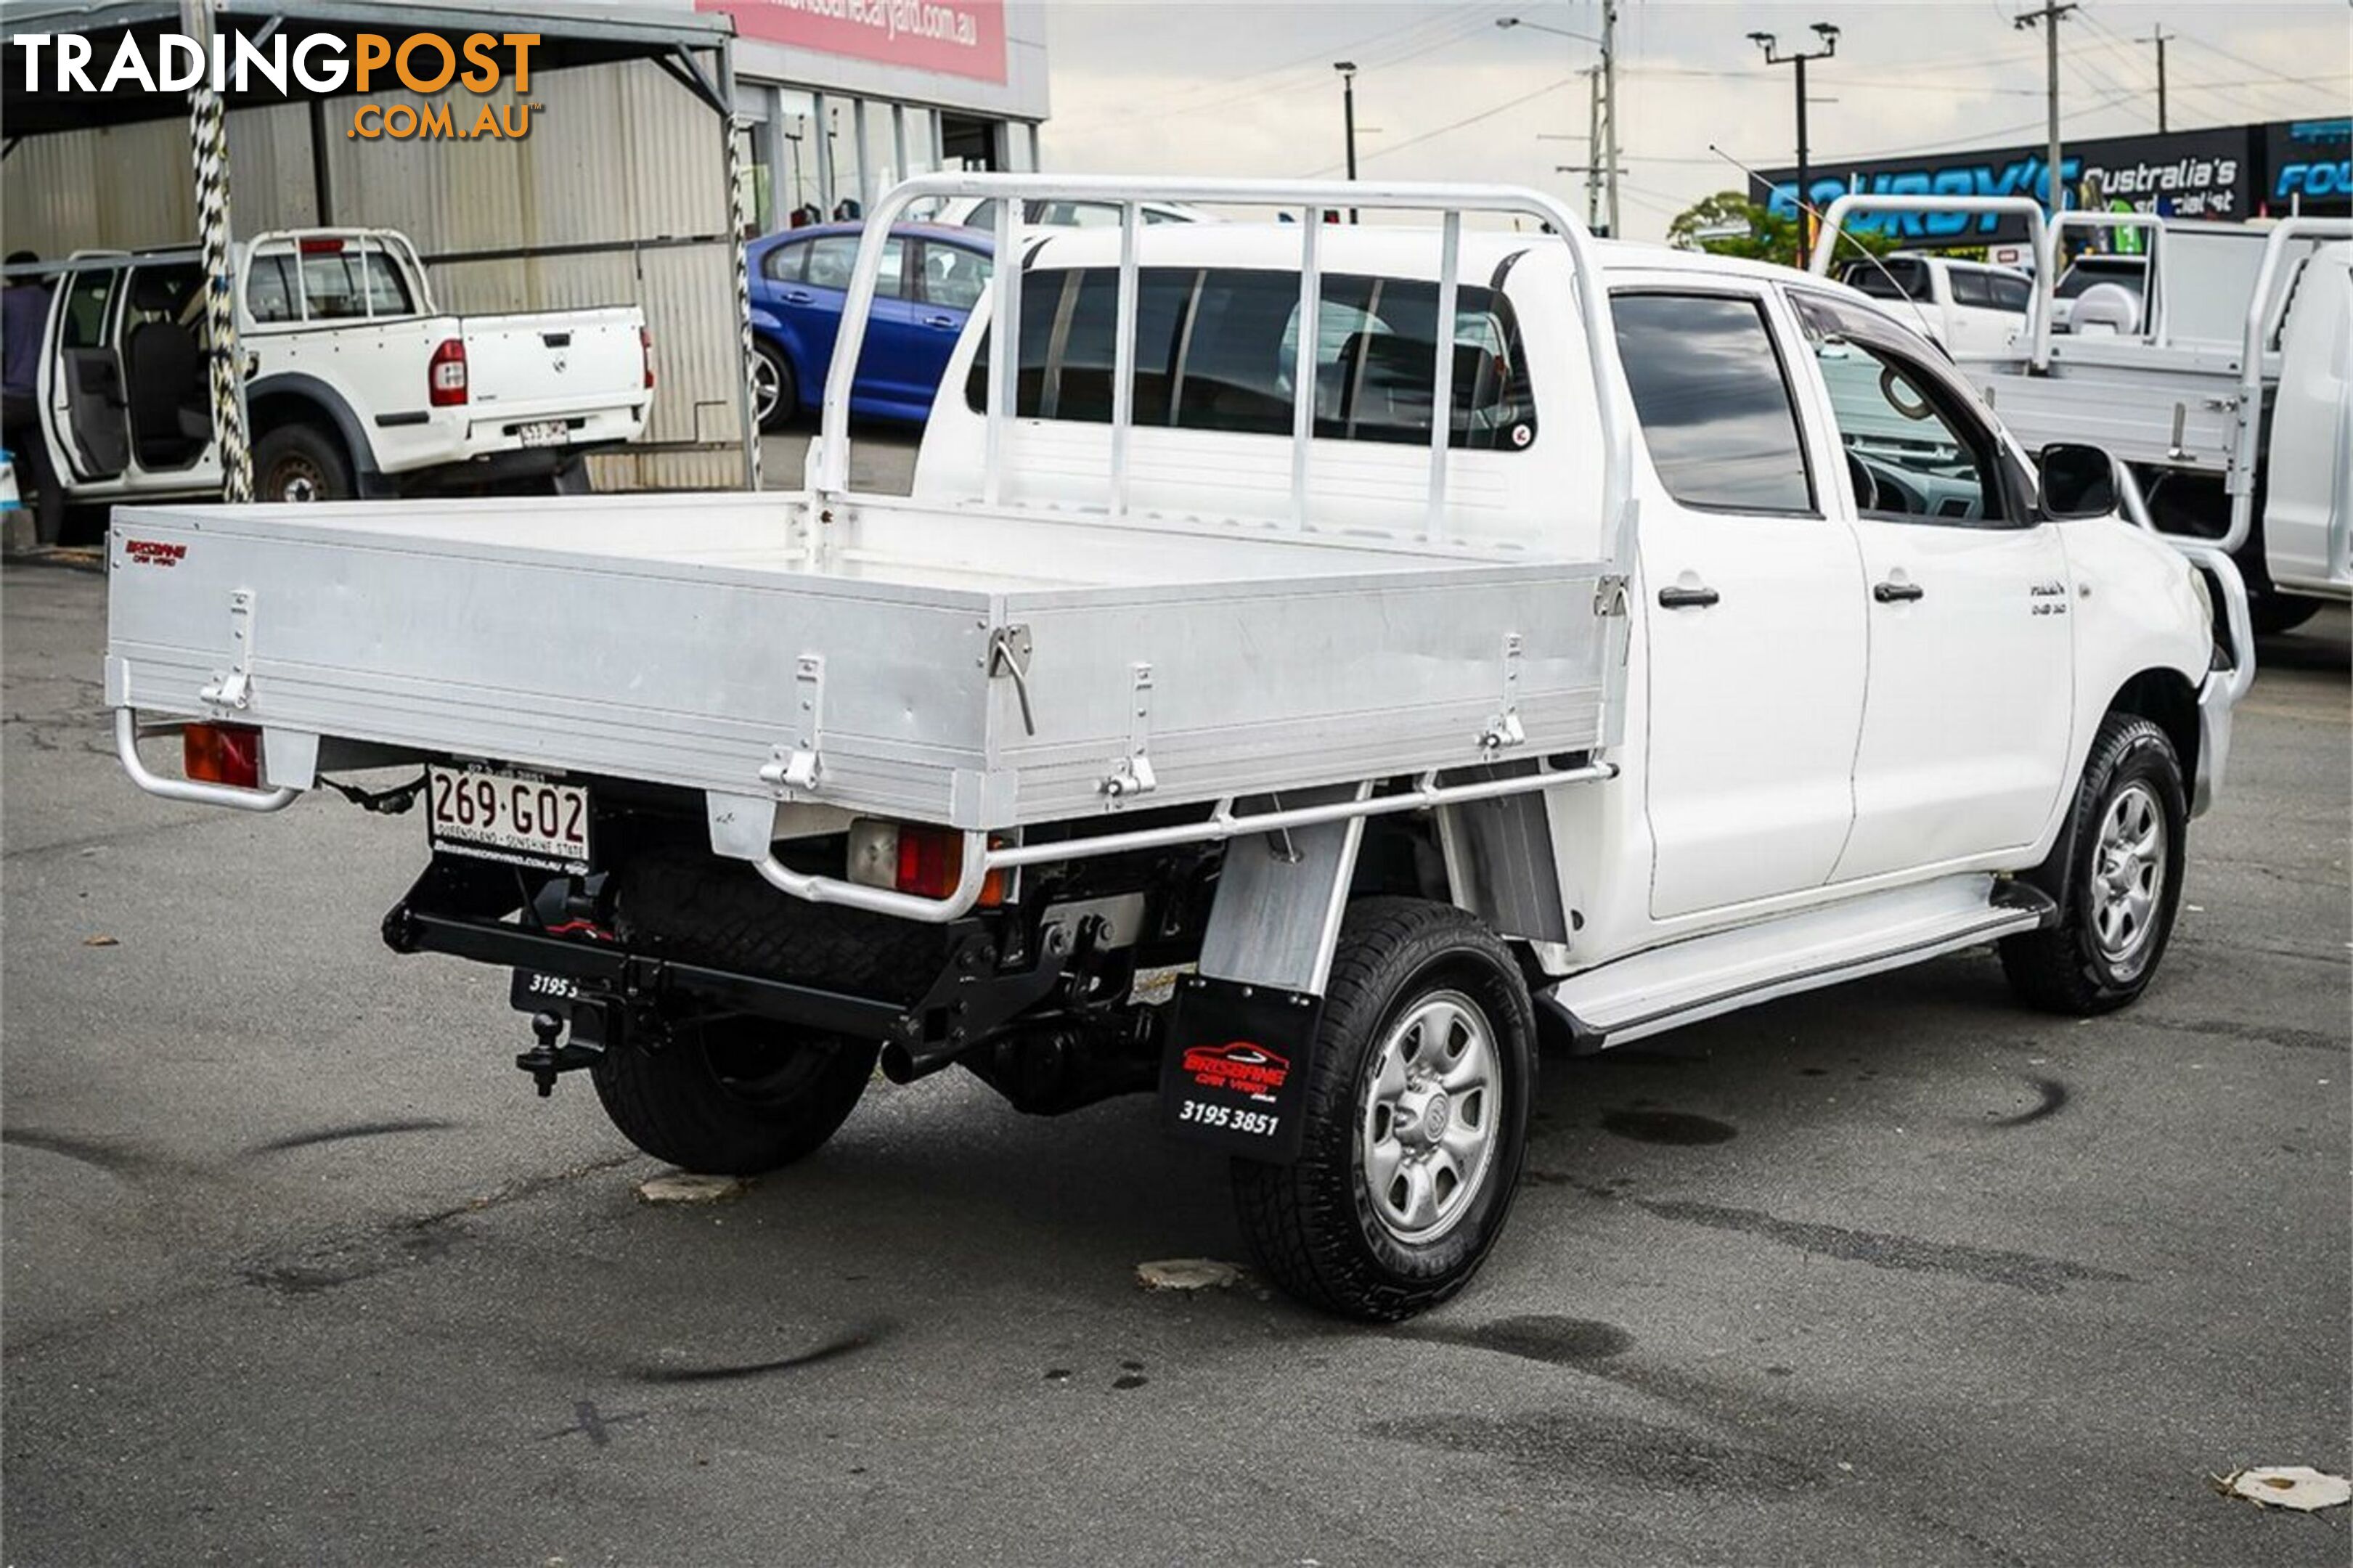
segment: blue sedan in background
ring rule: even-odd
[[[993,246],[987,235],[965,228],[907,224],[895,226],[886,250],[850,405],[861,416],[919,423],[926,418],[956,340],[991,276]],[[779,429],[799,413],[818,408],[863,226],[853,223],[809,226],[763,237],[747,247],[755,357],[756,415],[762,430]]]

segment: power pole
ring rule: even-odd
[[[1585,173],[1586,215],[1588,229],[1598,227],[1599,216],[1601,153],[1599,136],[1601,122],[1601,69],[1598,66],[1585,68],[1588,89],[1588,157]]]
[[[2059,19],[2078,7],[2075,3],[2059,4],[2048,0],[2039,10],[2024,13],[2014,18],[2014,28],[2022,29],[2042,25],[2046,45],[2048,113],[2047,163],[2048,167],[2048,211],[2054,219],[2064,209],[2060,110],[2060,87],[2057,25]]]
[[[2152,36],[2143,41],[2155,45],[2158,116],[2159,133],[2168,132],[2166,46],[2169,37],[2159,25],[2153,27]]]
[[[1599,46],[1600,56],[1599,65],[1586,68],[1589,85],[1588,141],[1594,173],[1588,182],[1588,228],[1599,228],[1592,193],[1598,183],[1606,191],[1609,222],[1607,232],[1615,237],[1619,228],[1619,116],[1616,92],[1614,32],[1617,16],[1617,0],[1603,0],[1603,26],[1599,37],[1514,16],[1500,17],[1495,24],[1501,30],[1524,27]]]
[[[1345,142],[1345,165],[1347,181],[1354,183],[1357,178],[1356,143],[1353,98],[1353,85],[1357,68],[1353,61],[1335,62],[1335,68],[1342,74],[1344,85],[1344,121]],[[1349,220],[1352,225],[1359,222],[1359,210],[1352,205]]]
[[[1618,12],[1616,0],[1602,0],[1603,14],[1599,64],[1606,110],[1605,143],[1600,150],[1606,179],[1609,233],[1612,238],[1620,237],[1619,177],[1620,161],[1620,101],[1617,89],[1614,31]]]
[[[1767,65],[1790,64],[1795,66],[1798,183],[1796,265],[1805,267],[1813,237],[1810,194],[1810,177],[1808,115],[1807,64],[1810,59],[1834,58],[1840,29],[1832,24],[1814,23],[1810,28],[1823,43],[1821,47],[1811,52],[1778,53],[1774,34],[1754,31],[1747,37],[1765,51]]]

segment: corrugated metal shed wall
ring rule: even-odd
[[[359,104],[420,103],[405,93],[378,93],[328,101],[326,153],[337,222],[404,230],[425,254],[722,236],[727,226],[723,146],[718,116],[650,63],[631,62],[535,76],[527,100],[542,106],[522,142],[364,140],[348,135]],[[739,483],[736,330],[729,250],[723,243],[647,247],[593,255],[435,264],[429,270],[442,309],[474,313],[636,303],[644,310],[655,340],[657,390],[648,443],[723,443],[726,449],[648,451],[596,460],[598,488],[728,488]],[[195,233],[185,121],[178,120],[26,139],[8,155],[0,186],[0,225],[8,246],[58,256],[77,247],[170,245],[190,242]],[[229,117],[235,227],[239,235],[316,223],[308,109],[294,105],[237,111]],[[483,100],[461,91],[445,95],[456,121],[468,124]],[[516,96],[503,89],[486,101],[512,105]]]

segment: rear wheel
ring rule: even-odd
[[[2145,718],[2112,713],[2104,721],[2087,761],[2069,825],[2039,879],[2055,887],[2065,871],[2068,889],[2057,924],[2002,940],[1999,949],[2006,975],[2021,1000],[2048,1010],[2084,1016],[2109,1011],[2133,1001],[2153,978],[2167,946],[2179,898],[2188,811],[2179,760],[2164,731]]]
[[[270,501],[304,502],[349,500],[356,493],[348,459],[336,437],[312,425],[298,423],[278,426],[263,433],[254,447],[252,459],[256,500]]]
[[[651,1047],[625,1040],[606,1050],[590,1072],[600,1100],[616,1128],[644,1152],[691,1171],[750,1175],[792,1163],[822,1146],[850,1113],[871,1079],[878,1046],[744,1015],[681,1021]],[[632,948],[656,956],[818,985],[854,994],[904,1001],[920,994],[937,970],[940,938],[934,928],[794,900],[770,887],[747,867],[674,845],[639,856],[616,871],[615,924]]]
[[[1494,933],[1463,910],[1415,900],[1378,898],[1353,904],[1343,926],[1308,1089],[1304,1143],[1297,1163],[1285,1166],[1237,1159],[1232,1174],[1241,1226],[1257,1262],[1289,1292],[1325,1310],[1368,1321],[1400,1321],[1451,1297],[1475,1273],[1506,1222],[1520,1173],[1535,1079],[1534,1013],[1516,965]]]
[[[658,1050],[626,1042],[607,1050],[590,1068],[597,1097],[617,1129],[644,1152],[689,1171],[749,1176],[788,1165],[820,1148],[841,1125],[865,1090],[878,1053],[876,1044],[805,1034],[764,1019],[736,1017],[681,1025]]]
[[[755,340],[754,348],[753,384],[755,419],[760,431],[771,433],[783,429],[798,410],[797,387],[790,364],[777,350],[765,341]]]

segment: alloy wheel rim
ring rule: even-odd
[[[2137,973],[2147,961],[2152,944],[2168,858],[2166,817],[2153,792],[2145,784],[2137,781],[2120,790],[2103,816],[2093,855],[2091,910],[2094,938],[2101,953],[2127,978]]]
[[[764,423],[774,414],[781,393],[780,376],[776,366],[764,355],[755,354],[754,358],[753,379],[756,418]]]
[[[1359,1119],[1361,1167],[1375,1219],[1401,1243],[1426,1244],[1447,1235],[1463,1220],[1490,1175],[1502,1121],[1503,1096],[1494,1029],[1483,1009],[1463,992],[1446,990],[1425,995],[1399,1016],[1384,1037],[1366,1079]]]
[[[277,482],[274,487],[282,501],[293,503],[309,503],[317,500],[322,488],[320,476],[310,465],[298,461],[287,461],[280,464],[277,470]]]

